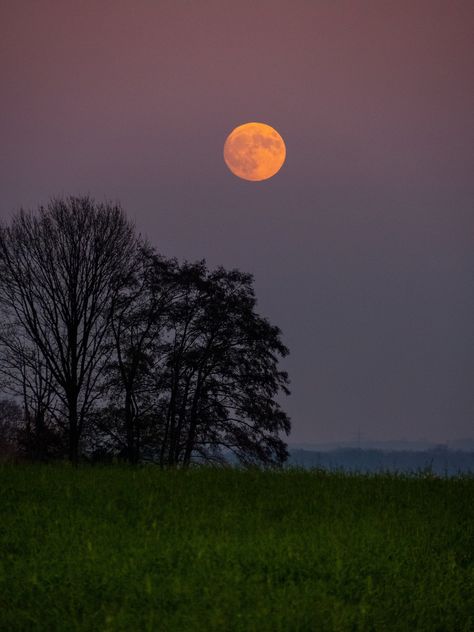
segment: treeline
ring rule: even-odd
[[[287,463],[291,466],[302,467],[310,469],[319,468],[335,471],[357,472],[361,473],[391,472],[411,474],[424,473],[425,475],[434,474],[441,476],[447,475],[452,476],[462,473],[474,473],[474,452],[443,449],[421,450],[389,450],[371,449],[343,448],[327,451],[318,451],[299,449],[291,449]]]
[[[88,197],[55,199],[35,212],[20,211],[9,224],[0,226],[0,390],[3,396],[0,406],[0,444],[35,460],[68,458],[75,464],[82,458],[107,460],[116,456],[134,464],[146,460],[165,466],[186,466],[195,461],[222,461],[229,452],[244,463],[281,464],[287,457],[287,448],[281,436],[290,433],[290,420],[276,400],[279,393],[288,393],[288,376],[278,368],[278,360],[287,354],[279,329],[257,314],[251,275],[236,270],[208,269],[205,262],[183,263],[159,255],[134,229],[119,205],[97,203]]]

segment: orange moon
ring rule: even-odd
[[[249,122],[235,128],[228,136],[224,145],[224,159],[227,166],[233,174],[243,179],[251,181],[261,181],[272,177],[279,171],[285,161],[286,155],[286,148],[283,139],[277,131],[267,124],[256,122]]]

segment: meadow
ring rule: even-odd
[[[473,477],[439,478],[427,473],[416,476],[386,475],[355,475],[298,470],[268,471],[207,468],[163,471],[155,467],[130,468],[118,466],[2,465],[0,469],[0,630],[9,632],[33,630],[49,631],[209,631],[421,631],[458,632],[474,630],[474,481]]]

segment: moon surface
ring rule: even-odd
[[[251,181],[261,181],[272,177],[279,171],[285,161],[286,155],[286,147],[282,137],[274,128],[266,124],[257,122],[249,122],[235,128],[228,136],[224,145],[224,159],[227,166],[233,174],[243,179]]]

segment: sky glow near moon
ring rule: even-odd
[[[281,168],[285,161],[286,155],[286,148],[283,139],[275,129],[265,123],[251,122],[236,127],[227,138],[224,145],[224,160],[230,171],[240,178],[251,181],[259,181],[268,179],[275,175]]]

